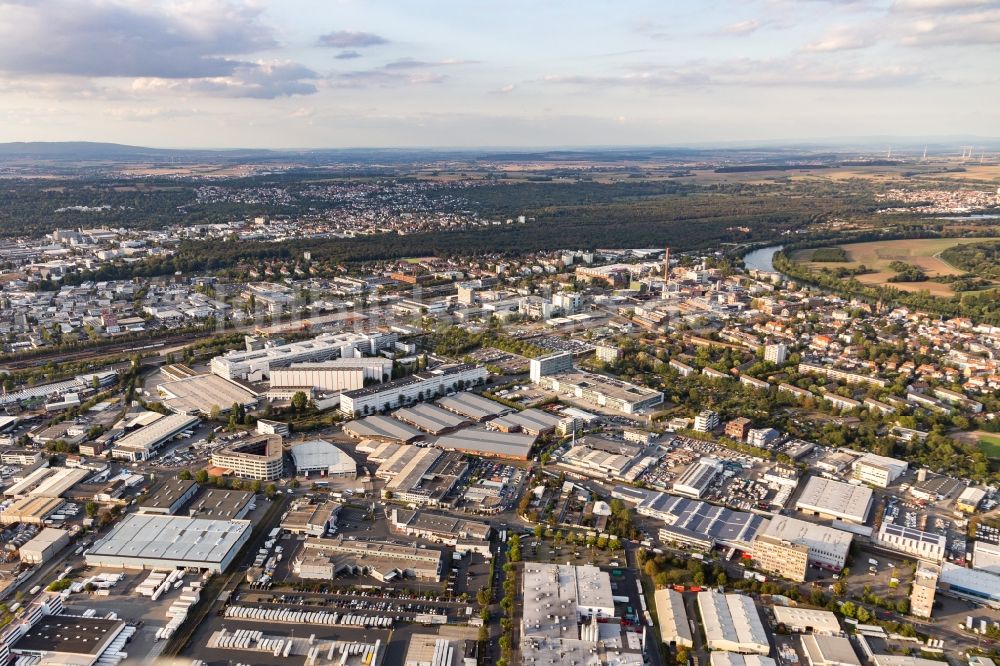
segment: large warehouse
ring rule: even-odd
[[[732,652],[767,655],[770,651],[769,640],[752,597],[739,594],[723,594],[713,591],[698,592],[697,599],[708,649]]]
[[[527,460],[536,439],[533,435],[514,433],[497,432],[478,429],[466,429],[441,437],[436,441],[435,446],[445,450],[452,450],[479,456],[518,460]]]
[[[304,475],[317,472],[324,476],[330,477],[355,479],[357,475],[357,464],[349,455],[325,440],[310,440],[292,445],[290,450],[297,474]]]
[[[669,588],[656,589],[654,596],[654,600],[660,631],[660,639],[665,643],[671,646],[693,647],[692,633],[682,596],[679,592]]]
[[[366,439],[407,443],[423,438],[424,434],[415,428],[395,419],[380,415],[374,415],[344,424],[343,431],[350,436],[357,439]]]
[[[664,493],[655,493],[646,496],[636,507],[637,513],[664,521],[665,525],[660,531],[660,539],[666,543],[674,542],[689,545],[708,550],[718,544],[743,550],[749,550],[752,542],[758,531],[764,526],[765,518],[756,514],[736,511],[697,500],[674,496]]]
[[[825,518],[834,518],[861,524],[865,522],[873,502],[873,490],[865,486],[851,484],[820,477],[811,477],[796,503],[796,508],[801,511]]]
[[[343,391],[364,388],[366,381],[380,383],[390,380],[392,371],[392,360],[383,358],[342,358],[316,363],[293,363],[288,368],[272,368],[270,375],[270,385],[272,389],[277,388],[307,387],[324,391]]]
[[[441,367],[400,378],[386,383],[346,392],[341,395],[340,411],[350,417],[372,414],[413,402],[428,400],[448,392],[458,391],[485,382],[488,374],[484,367],[470,364],[455,364]]]
[[[468,420],[450,412],[430,404],[420,403],[412,407],[400,409],[393,413],[393,417],[401,421],[433,435],[439,435],[468,424]]]
[[[437,405],[447,410],[478,422],[486,420],[511,411],[509,407],[469,391],[463,391],[451,396],[444,397],[437,401]]]
[[[288,367],[294,363],[315,362],[331,359],[342,355],[346,349],[352,355],[355,350],[375,355],[379,350],[391,347],[399,337],[395,334],[374,333],[370,334],[352,333],[326,333],[310,340],[246,350],[235,350],[213,358],[211,362],[211,370],[215,374],[228,379],[243,379],[253,381],[259,381],[269,378],[271,368]]]
[[[163,383],[157,386],[158,392],[162,398],[162,402],[174,413],[190,415],[200,414],[209,415],[216,406],[222,412],[229,411],[234,403],[247,408],[255,408],[258,403],[258,394],[228,379],[212,374],[201,374]]]
[[[198,417],[181,414],[171,414],[155,421],[117,440],[112,451],[112,457],[134,461],[147,460],[157,449],[172,438],[185,431],[195,427],[199,422]]]
[[[105,537],[99,539],[85,555],[88,566],[129,569],[158,569],[191,568],[220,573],[226,570],[241,548],[251,537],[251,525],[249,521],[229,521],[146,514],[128,514]]]
[[[522,432],[529,435],[538,436],[554,432],[562,418],[538,409],[528,409],[518,412],[516,411],[488,422],[488,428],[504,432]]]

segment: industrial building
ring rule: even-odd
[[[863,666],[854,649],[849,638],[843,636],[821,635],[807,634],[802,637],[801,642],[808,666]]]
[[[523,595],[523,612],[521,620],[521,640],[532,638],[563,639],[580,639],[580,625],[599,618],[615,618],[614,600],[609,574],[592,565],[578,566],[525,562],[522,585]]]
[[[336,502],[326,501],[318,504],[300,503],[294,504],[287,513],[280,525],[282,529],[293,534],[304,535],[319,537],[325,536],[328,530],[336,525],[337,519],[343,506]]]
[[[424,403],[420,403],[411,407],[400,409],[394,412],[392,416],[396,419],[413,426],[432,435],[439,435],[469,424],[469,420],[434,405]]]
[[[659,623],[660,637],[662,642],[672,647],[678,646],[693,647],[693,638],[682,596],[678,591],[668,588],[655,589],[654,598],[657,617]]]
[[[382,582],[406,578],[439,582],[444,571],[445,559],[443,551],[431,548],[420,548],[383,542],[346,540],[342,537],[330,538],[307,537],[303,544],[303,550],[293,563],[293,572],[301,578],[330,580],[340,573],[356,575],[369,575]]]
[[[140,513],[171,515],[177,514],[180,510],[197,492],[199,488],[198,484],[192,480],[184,480],[176,478],[166,478],[161,485],[152,492],[143,500],[138,509]]]
[[[286,368],[273,368],[270,373],[270,388],[302,388],[333,392],[361,389],[368,383],[382,383],[390,380],[392,372],[392,360],[384,358],[358,358],[353,357],[330,360],[316,363],[294,363]]]
[[[128,514],[112,528],[109,533],[94,543],[85,556],[87,566],[130,569],[159,569],[190,568],[223,573],[252,534],[249,521],[229,521],[144,514]]]
[[[70,543],[69,532],[65,530],[45,527],[36,536],[18,549],[20,560],[25,563],[35,565],[44,563]]]
[[[375,355],[381,350],[391,348],[399,337],[394,333],[327,333],[306,341],[232,351],[212,359],[211,370],[215,374],[228,379],[259,381],[269,378],[271,369],[288,367],[295,363],[319,362],[345,355],[352,355],[355,351]]]
[[[666,524],[660,529],[659,538],[666,543],[677,543],[691,546],[710,551],[716,544],[750,551],[754,537],[764,525],[765,518],[759,515],[737,511],[695,500],[662,493],[654,493],[646,496],[637,504],[636,513],[661,520]]]
[[[476,653],[477,649],[476,641],[458,638],[449,638],[436,634],[414,633],[409,638],[406,653],[402,666],[469,666],[477,663]]]
[[[243,519],[254,507],[255,493],[248,490],[237,490],[225,488],[205,488],[197,497],[187,509],[186,515],[192,517],[225,521]]]
[[[709,666],[778,666],[774,659],[766,656],[755,654],[741,654],[732,652],[714,651],[709,653]]]
[[[375,415],[347,423],[343,427],[344,432],[355,439],[387,441],[394,442],[409,443],[424,437],[424,433],[395,419],[380,415]]]
[[[714,457],[704,456],[688,467],[682,475],[673,483],[672,488],[674,493],[697,499],[703,496],[714,481],[723,471],[722,461]]]
[[[784,624],[787,629],[793,632],[826,635],[841,635],[841,627],[835,613],[827,610],[808,608],[797,606],[789,606],[775,605],[772,610],[777,623]]]
[[[977,603],[1000,609],[1000,575],[977,569],[970,569],[947,562],[942,562],[938,583],[939,589],[943,592]]]
[[[485,382],[488,374],[484,367],[470,364],[457,364],[441,367],[407,376],[385,383],[343,393],[340,398],[340,411],[350,417],[372,414],[411,403],[430,399],[448,392],[456,392]]]
[[[908,462],[871,453],[866,453],[852,463],[852,477],[862,482],[882,488],[886,488],[908,470]]]
[[[870,510],[873,499],[873,491],[867,487],[833,480],[822,477],[814,476],[809,479],[796,504],[798,510],[825,518],[834,518],[860,524],[864,524]]]
[[[987,571],[991,573],[1000,574],[1000,545],[978,540],[976,540],[973,545],[972,567],[980,570]]]
[[[956,500],[956,508],[960,511],[971,514],[976,512],[985,498],[987,494],[984,489],[971,486],[964,490]]]
[[[713,591],[702,591],[697,594],[697,600],[708,649],[747,654],[767,655],[770,651],[770,643],[752,597],[739,594],[723,594]]]
[[[514,460],[527,460],[536,439],[533,435],[514,433],[497,432],[475,428],[471,428],[440,437],[435,443],[438,448],[486,457],[493,457]]]
[[[65,502],[58,498],[36,497],[27,497],[15,500],[4,510],[0,512],[0,524],[5,525],[20,523],[41,525],[49,515],[53,514]]]
[[[317,472],[326,477],[355,479],[357,475],[357,463],[346,453],[329,442],[322,440],[310,440],[294,444],[290,450],[297,475],[306,475]]]
[[[874,540],[876,544],[884,548],[900,552],[931,562],[941,562],[945,559],[946,551],[946,537],[941,534],[927,532],[897,524],[883,522]]]
[[[574,447],[561,456],[561,463],[572,469],[574,472],[594,477],[607,479],[623,477],[629,467],[633,464],[635,457],[592,448],[583,443]]]
[[[568,352],[557,352],[530,359],[529,364],[529,377],[532,382],[539,383],[542,377],[567,372],[572,372],[573,368],[573,358],[572,353]]]
[[[497,430],[503,432],[522,432],[529,435],[536,436],[553,433],[561,420],[559,417],[538,409],[527,409],[519,412],[515,411],[490,421],[487,427],[492,430]]]
[[[389,479],[383,489],[383,495],[406,502],[424,505],[438,505],[468,472],[468,464],[459,453],[444,453],[436,449],[412,447],[403,447],[378,468],[375,476]]]
[[[114,645],[124,646],[124,636],[127,626],[124,620],[51,614],[41,617],[21,632],[16,630],[12,637],[16,639],[10,647],[10,654],[17,657],[16,663],[59,664],[77,666],[93,666],[101,662],[102,656],[113,651]],[[118,663],[113,656],[108,663]]]
[[[281,478],[284,469],[282,438],[276,435],[254,435],[245,440],[212,452],[211,461],[214,466],[230,471],[239,477],[264,481],[273,481]]]
[[[209,415],[216,406],[220,412],[228,412],[234,403],[245,408],[255,408],[258,403],[259,395],[248,388],[215,374],[200,374],[160,384],[156,387],[162,402],[174,413],[189,415]]]
[[[9,497],[45,497],[54,498],[61,497],[75,485],[81,482],[93,473],[89,470],[85,469],[61,467],[40,467],[20,481],[7,488],[3,493]]]
[[[459,392],[454,395],[441,398],[435,403],[440,407],[477,422],[481,422],[511,411],[509,407],[474,393],[467,392]]]
[[[136,461],[147,460],[154,454],[157,449],[174,437],[187,430],[194,428],[200,422],[197,417],[184,414],[171,414],[158,419],[152,423],[126,435],[115,442],[111,455],[115,458]]]
[[[408,510],[393,508],[389,514],[389,527],[395,532],[453,546],[463,541],[473,541],[484,542],[488,541],[493,528],[487,523],[459,518],[444,514],[435,514],[420,510]]]
[[[793,581],[805,582],[809,565],[815,565],[831,571],[840,571],[845,565],[852,541],[852,535],[847,532],[781,515],[775,515],[753,541],[753,557],[761,569],[774,573]]]
[[[544,388],[597,405],[629,414],[640,413],[663,402],[663,393],[659,391],[602,375],[577,371],[541,377],[538,383]]]

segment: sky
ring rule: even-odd
[[[640,145],[720,145],[743,142],[886,136],[1000,136],[1000,0],[182,0],[0,0],[0,141],[104,141],[158,147],[338,148],[343,147],[530,147]]]

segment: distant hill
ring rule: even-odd
[[[133,146],[121,144],[79,141],[80,142],[18,142],[0,143],[0,161],[32,160],[70,162],[93,161],[130,162],[141,161],[182,161],[215,159],[227,161],[244,160],[251,158],[273,158],[276,154],[267,150],[210,150],[164,149]]]

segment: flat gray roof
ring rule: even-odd
[[[429,433],[436,434],[448,429],[455,428],[469,422],[467,419],[453,413],[426,403],[419,403],[412,407],[400,409],[393,413],[394,417]]]
[[[125,625],[124,621],[89,617],[61,615],[49,615],[43,617],[12,645],[14,651],[47,652],[84,655],[96,658],[111,638],[119,633]]]
[[[290,450],[297,471],[312,471],[323,470],[333,474],[356,472],[357,466],[355,460],[328,441],[322,440],[310,440],[293,445]]]
[[[522,428],[526,431],[539,432],[553,429],[558,425],[560,418],[537,409],[527,409],[520,412],[514,412],[498,418],[490,422],[492,424],[496,426],[509,427],[514,426]]]
[[[437,401],[438,405],[448,410],[476,420],[481,420],[511,411],[509,407],[471,392],[466,391],[457,393],[453,396],[446,396]]]
[[[154,448],[159,444],[182,431],[197,425],[199,421],[197,417],[180,414],[171,414],[162,418],[127,435],[117,441],[114,446],[118,448],[149,450]]]
[[[255,494],[251,491],[245,490],[235,490],[223,488],[208,488],[203,491],[190,506],[189,510],[195,517],[200,518],[220,520],[229,520],[235,518],[253,499]]]
[[[425,436],[420,431],[395,419],[379,415],[375,415],[347,423],[344,427],[344,431],[355,437],[366,438],[389,439],[404,442],[408,442]]]
[[[88,563],[91,557],[148,560],[170,560],[192,562],[221,563],[227,555],[239,542],[244,533],[252,529],[247,521],[232,521],[143,514],[128,514],[106,536],[95,543],[88,553]]]
[[[202,374],[162,383],[156,388],[164,394],[163,403],[173,411],[183,414],[210,413],[214,404],[224,410],[228,409],[235,403],[243,405],[251,405],[257,402],[257,394],[242,386],[220,376],[212,374]]]
[[[471,428],[438,438],[435,444],[438,448],[458,450],[486,456],[493,455],[514,457],[526,459],[536,439],[534,436],[517,433],[506,433],[490,431],[478,428]]]
[[[197,485],[195,481],[190,479],[186,480],[182,480],[177,478],[168,478],[151,494],[141,503],[140,509],[157,510],[157,509],[168,510],[193,487]]]
[[[797,508],[863,523],[866,518],[872,502],[873,491],[866,486],[850,484],[813,475],[809,480],[796,504]]]

